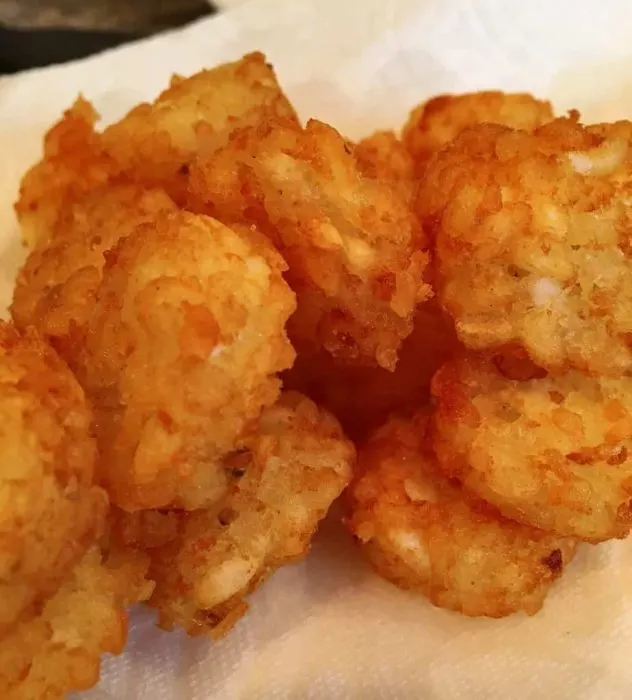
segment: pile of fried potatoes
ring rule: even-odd
[[[246,597],[279,567],[304,555],[318,524],[344,490],[344,523],[379,574],[401,587],[420,590],[433,604],[476,617],[536,612],[580,545],[627,537],[632,520],[632,123],[583,126],[577,113],[556,119],[549,104],[527,95],[487,92],[434,98],[414,109],[400,134],[382,131],[354,144],[317,119],[301,123],[262,53],[185,78],[177,76],[153,103],[138,105],[117,123],[97,130],[98,114],[81,97],[45,135],[43,158],[23,176],[16,211],[29,255],[16,280],[10,320],[0,324],[0,696],[9,700],[55,699],[98,682],[101,654],[122,652],[126,639],[126,607],[141,601],[157,610],[160,626],[219,637],[247,611]]]

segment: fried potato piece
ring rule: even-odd
[[[93,311],[97,292],[102,279],[106,253],[125,237],[141,226],[151,224],[159,214],[176,211],[175,203],[161,190],[145,190],[135,185],[121,185],[95,189],[67,206],[47,231],[47,235],[39,237],[17,278],[11,312],[16,325],[23,328],[32,325],[55,347],[71,366],[75,364],[79,350],[85,342],[87,323]]]
[[[18,326],[35,325],[74,368],[96,405],[101,449],[100,476],[116,503],[126,508],[155,507],[178,504],[198,508],[227,487],[222,468],[212,461],[232,448],[233,442],[250,420],[256,419],[262,406],[275,402],[280,385],[274,374],[290,366],[294,357],[283,327],[295,307],[294,296],[281,277],[286,265],[266,239],[245,228],[236,233],[206,218],[180,212],[165,193],[129,184],[97,190],[73,205],[60,219],[51,238],[36,245],[19,276],[11,311]]]
[[[333,127],[311,120],[304,130],[289,120],[270,121],[261,127],[236,133],[228,146],[210,159],[198,159],[191,168],[190,208],[206,212],[225,222],[255,223],[274,243],[288,263],[287,279],[298,296],[298,310],[291,322],[290,335],[296,343],[320,346],[337,358],[353,364],[374,364],[393,369],[401,342],[411,331],[415,307],[431,294],[422,276],[427,263],[426,239],[412,211],[393,183],[364,176],[350,145]]]
[[[97,547],[93,547],[84,556],[60,588],[45,604],[37,617],[17,625],[5,636],[0,637],[0,696],[5,700],[61,700],[70,691],[87,689],[98,683],[101,653],[119,654],[123,649],[127,635],[127,618],[123,608],[131,603],[146,599],[151,593],[152,585],[145,580],[147,558],[120,552],[103,557]]]
[[[497,507],[507,516],[545,530],[594,542],[627,536],[632,526],[632,378],[591,378],[574,371],[558,377],[550,376],[521,382],[507,379],[487,360],[471,357],[446,364],[432,381],[437,407],[434,419],[434,446],[441,465],[448,475],[459,478],[466,487]]]
[[[33,615],[41,601],[54,592],[71,567],[102,532],[107,506],[106,493],[93,485],[96,452],[90,429],[91,412],[80,387],[68,369],[52,350],[31,330],[22,335],[4,321],[0,323],[0,636],[19,621]]]
[[[540,609],[551,586],[560,576],[575,552],[576,543],[570,539],[557,537],[503,518],[496,509],[466,493],[459,485],[441,474],[426,437],[427,415],[422,413],[407,421],[393,419],[377,431],[359,455],[359,477],[349,491],[350,513],[348,525],[378,574],[402,588],[419,590],[435,605],[471,616],[502,617],[518,611],[534,614]]]
[[[102,138],[105,148],[120,169],[146,185],[163,187],[179,201],[186,190],[188,177],[188,164],[195,155],[201,154],[207,158],[216,150],[227,143],[230,133],[237,128],[254,126],[271,118],[283,118],[298,123],[294,109],[280,88],[273,70],[262,53],[247,54],[238,61],[221,65],[211,70],[204,70],[188,78],[174,77],[170,86],[152,104],[144,103],[137,106],[125,117],[105,130]]]
[[[151,576],[158,582],[150,603],[159,610],[161,625],[167,628],[180,625],[191,635],[207,633],[217,636],[224,634],[247,610],[246,597],[279,567],[302,556],[306,551],[319,522],[350,479],[356,453],[335,419],[300,394],[287,391],[276,404],[263,412],[255,432],[244,440],[223,462],[233,476],[233,486],[224,499],[212,509],[192,512],[145,511],[125,517],[120,524],[120,537],[129,544],[145,548],[152,556]]]
[[[101,458],[100,475],[114,503],[128,510],[174,506],[190,509],[209,506],[221,496],[229,483],[221,460],[250,422],[257,419],[262,408],[275,402],[281,386],[276,374],[290,366],[295,356],[285,332],[285,323],[295,307],[295,297],[281,276],[286,265],[267,240],[249,229],[233,230],[208,217],[177,211],[142,224],[106,255],[107,261],[90,315],[85,344],[76,360],[78,377],[94,402]]]
[[[391,131],[380,131],[358,142],[354,148],[354,156],[363,175],[373,179],[391,183],[407,201],[412,201],[416,191],[415,166],[415,161],[401,140]]]
[[[299,352],[292,368],[283,375],[284,388],[302,392],[335,415],[341,423],[347,435],[357,442],[362,442],[370,432],[383,424],[391,413],[411,413],[429,400],[431,379],[440,366],[457,352],[459,346],[450,320],[443,314],[434,299],[420,306],[415,316],[413,333],[404,340],[400,350],[397,367],[392,371],[377,367],[354,367],[339,363],[327,353]]]
[[[80,97],[45,136],[43,158],[26,173],[21,184],[19,199],[15,206],[24,238],[29,245],[48,237],[59,217],[87,194],[108,184],[118,185],[136,181],[147,187],[163,188],[179,201],[187,188],[189,160],[202,152],[206,158],[227,142],[232,131],[277,117],[296,122],[296,113],[280,88],[273,70],[261,53],[251,53],[238,61],[200,72],[188,78],[174,77],[170,86],[151,104],[140,104],[121,120],[100,132],[95,129],[99,116],[90,103]]]
[[[430,156],[457,137],[465,128],[484,123],[498,124],[530,132],[548,122],[552,121],[554,117],[551,105],[548,101],[541,101],[528,94],[522,93],[505,93],[498,91],[484,91],[457,95],[443,95],[437,96],[419,105],[412,110],[402,132],[403,143],[412,155],[419,172]]]
[[[47,133],[44,139],[44,151],[42,159],[26,172],[21,182],[19,196],[15,208],[25,242],[30,246],[34,246],[36,242],[44,244],[56,228],[59,217],[74,203],[90,192],[107,184],[117,173],[118,167],[106,150],[99,135],[94,129],[99,116],[90,103],[80,96],[73,105]]]
[[[465,132],[431,162],[419,194],[420,214],[436,240],[436,279],[438,296],[445,309],[454,317],[460,341],[474,349],[499,349],[513,344],[524,348],[536,364],[555,371],[569,366],[586,372],[616,376],[632,369],[632,268],[630,238],[632,225],[627,204],[632,180],[632,122],[584,127],[570,119],[560,119],[536,131],[533,135],[493,125],[479,126]]]

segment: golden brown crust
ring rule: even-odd
[[[44,603],[39,615],[14,627],[10,632],[0,638],[0,696],[5,700],[62,700],[68,692],[91,688],[99,680],[100,660],[103,653],[118,654],[122,651],[127,637],[127,617],[123,606],[145,599],[150,595],[152,587],[146,580],[147,558],[122,552],[103,557],[96,546],[86,553],[54,595]]]
[[[537,100],[529,94],[519,93],[514,94],[497,91],[484,91],[469,94],[436,96],[412,110],[403,129],[402,141],[414,159],[417,172],[421,170],[430,156],[457,137],[466,128],[477,124],[488,123],[498,124],[530,132],[554,119],[550,102]]]
[[[233,231],[213,219],[180,211],[161,215],[141,225],[109,254],[89,323],[85,344],[77,361],[78,377],[95,403],[101,454],[100,475],[115,503],[127,509],[173,506],[195,508],[211,505],[228,488],[221,460],[251,421],[256,420],[262,408],[274,402],[281,386],[275,374],[291,365],[294,354],[285,333],[285,324],[295,305],[294,296],[281,277],[286,265],[265,239],[250,230]]]
[[[407,149],[402,141],[398,139],[393,131],[378,131],[360,141],[354,146],[354,156],[357,160],[358,166],[364,176],[387,183],[392,183],[398,192],[408,201],[412,201],[416,191],[415,162],[411,154]]]
[[[194,635],[208,633],[219,636],[227,631],[248,608],[244,598],[280,566],[301,556],[306,552],[317,525],[350,479],[355,456],[354,447],[345,438],[336,420],[300,394],[286,391],[276,405],[263,412],[256,428],[222,464],[231,475],[231,488],[224,499],[211,509],[186,513],[147,511],[122,518],[118,525],[120,539],[149,551],[152,559],[151,575],[158,581],[150,603],[159,610],[161,624],[169,629],[178,624]]]
[[[108,501],[103,491],[93,485],[96,451],[91,432],[91,412],[81,388],[59,357],[31,330],[22,335],[7,323],[0,322],[0,497],[0,636],[19,620],[34,615],[39,604],[55,591],[68,571],[102,532]]]
[[[189,78],[173,77],[170,86],[152,103],[141,103],[119,121],[100,132],[95,129],[99,116],[88,101],[80,97],[45,136],[43,158],[25,174],[20,187],[20,195],[15,207],[24,238],[30,246],[47,239],[59,218],[88,194],[103,187],[136,182],[145,187],[163,189],[181,203],[187,188],[189,163],[195,155],[202,153],[207,157],[227,141],[232,131],[275,117],[296,121],[294,109],[280,89],[273,70],[261,53],[254,52],[237,61],[199,72]]]
[[[101,653],[120,653],[126,639],[125,605],[147,597],[153,588],[145,579],[148,561],[141,553],[112,550],[104,557],[101,548],[108,503],[104,490],[94,486],[96,451],[91,432],[92,414],[80,386],[62,360],[40,338],[32,328],[21,334],[9,324],[0,322],[0,577],[0,696],[9,700],[59,700],[69,691],[89,688],[98,681]]]
[[[47,230],[47,235],[37,240],[17,278],[11,310],[14,321],[20,327],[34,326],[58,351],[73,368],[80,348],[84,343],[88,320],[92,314],[105,263],[105,254],[124,238],[141,226],[152,223],[160,214],[176,210],[175,203],[161,190],[146,190],[130,184],[98,188],[67,204]]]
[[[631,123],[583,127],[572,119],[560,119],[530,134],[488,124],[469,129],[431,161],[418,197],[420,214],[435,241],[437,293],[444,308],[453,316],[460,341],[474,349],[503,348],[509,345],[522,346],[536,363],[552,370],[571,366],[583,371],[616,376],[632,368],[630,341],[632,326],[632,265],[629,240],[632,227],[626,205],[632,176]]]
[[[105,149],[100,136],[94,129],[99,116],[89,102],[79,97],[63,116],[47,133],[44,139],[44,152],[41,160],[26,172],[21,182],[19,197],[15,207],[24,239],[30,247],[37,242],[44,243],[55,228],[59,217],[72,204],[94,189],[104,186],[118,174],[117,166]]]
[[[11,312],[19,326],[35,325],[63,355],[77,373],[97,408],[101,457],[100,477],[115,502],[128,508],[155,507],[184,502],[194,508],[223,493],[226,483],[215,463],[262,408],[275,400],[280,386],[274,374],[290,366],[294,355],[285,334],[285,323],[295,307],[294,296],[281,277],[286,265],[268,242],[249,228],[233,231],[208,218],[180,212],[164,193],[128,185],[98,191],[70,209],[51,239],[35,246],[19,276]]]
[[[557,580],[577,548],[574,542],[507,520],[494,508],[466,493],[457,483],[441,475],[426,438],[428,414],[420,413],[410,420],[392,419],[376,433],[359,454],[359,477],[350,489],[348,525],[378,573],[402,588],[420,590],[433,604],[473,616],[502,617],[518,611],[534,614],[539,610],[552,584]]]
[[[561,376],[536,377],[523,382],[508,379],[487,359],[465,357],[445,365],[433,380],[433,390],[437,404],[434,420],[433,444],[442,467],[446,473],[460,479],[464,485],[497,507],[507,516],[549,531],[595,542],[629,535],[632,522],[632,381],[628,378],[592,378],[573,371]]]
[[[205,211],[223,221],[253,222],[270,238],[288,262],[287,278],[298,297],[298,310],[291,322],[290,336],[298,345],[306,343],[323,348],[335,357],[353,364],[374,364],[393,369],[401,341],[411,332],[414,309],[431,293],[422,276],[427,263],[426,240],[419,223],[395,183],[363,176],[352,148],[334,128],[313,120],[303,130],[290,120],[276,121],[234,134],[230,144],[212,159],[199,159],[191,170],[190,207]]]
[[[274,71],[261,52],[254,52],[235,62],[223,64],[210,70],[203,70],[188,78],[174,77],[169,87],[152,103],[139,104],[121,120],[104,131],[102,139],[107,152],[121,170],[145,185],[163,188],[178,201],[182,200],[187,187],[189,163],[196,154],[208,157],[226,142],[234,129],[256,125],[270,118],[282,118],[297,122],[297,117],[293,108],[279,86]]]

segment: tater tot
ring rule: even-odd
[[[331,126],[312,120],[304,130],[289,120],[267,122],[261,127],[236,133],[228,146],[210,159],[199,158],[191,169],[190,206],[228,223],[235,221],[255,224],[267,235],[288,262],[287,279],[298,296],[298,309],[291,322],[290,335],[297,344],[309,343],[350,364],[377,365],[393,369],[402,340],[411,332],[415,307],[432,294],[423,277],[427,263],[426,238],[407,201],[395,182],[365,176],[353,153],[353,147]]]
[[[268,118],[281,118],[297,123],[295,111],[278,84],[274,71],[260,52],[254,52],[236,61],[201,71],[188,78],[174,76],[169,87],[152,102],[139,104],[120,120],[101,131],[97,130],[99,115],[88,101],[80,97],[45,135],[43,158],[28,170],[21,183],[19,199],[15,206],[24,239],[30,245],[47,238],[60,215],[87,195],[104,186],[137,183],[144,187],[163,189],[180,203],[188,186],[190,160],[201,154],[209,158],[215,150],[226,143],[233,131],[265,122]]]
[[[22,178],[19,196],[15,208],[24,241],[31,247],[38,243],[45,243],[55,228],[59,218],[66,212],[67,208],[92,191],[109,183],[118,170],[117,165],[107,152],[95,127],[99,115],[87,100],[80,97],[45,134],[42,159],[30,168]]]
[[[415,161],[401,140],[391,131],[379,131],[359,141],[354,148],[354,156],[363,175],[367,177],[385,182],[391,183],[406,200],[411,201],[416,191],[417,183],[415,172]]]
[[[628,536],[632,523],[632,380],[628,377],[614,378],[592,378],[575,371],[559,376],[538,377],[524,381],[509,380],[489,360],[466,356],[445,365],[433,379],[433,391],[437,404],[434,420],[433,444],[442,468],[448,475],[458,478],[468,488],[500,509],[506,516],[557,534],[595,542]]]
[[[31,330],[22,335],[4,321],[0,324],[0,636],[20,621],[33,615],[44,600],[57,589],[67,572],[103,531],[107,506],[105,493],[94,485],[96,452],[91,432],[91,412],[81,388],[61,359]]]
[[[174,76],[170,86],[152,103],[143,103],[137,106],[120,121],[110,126],[103,132],[102,141],[107,152],[122,172],[148,186],[164,187],[171,196],[180,201],[187,187],[189,163],[196,156],[210,157],[213,152],[227,143],[232,132],[238,128],[254,126],[270,118],[284,118],[297,123],[295,111],[278,84],[274,71],[261,52],[254,52],[237,61],[199,72],[188,78]]]
[[[559,119],[530,134],[498,126],[482,125],[466,131],[430,162],[419,193],[419,212],[435,243],[435,278],[439,300],[454,320],[459,339],[471,349],[500,350],[512,345],[523,347],[535,363],[553,371],[572,367],[588,373],[617,376],[632,369],[632,269],[627,189],[632,178],[632,123],[583,127],[573,119]]]
[[[295,356],[284,331],[287,320],[295,307],[294,296],[282,278],[284,262],[265,239],[249,229],[231,230],[213,219],[179,211],[142,224],[106,256],[107,260],[77,364],[78,377],[94,401],[101,454],[100,476],[114,502],[127,510],[171,506],[198,508],[211,505],[231,484],[221,460],[250,422],[257,419],[262,408],[275,402],[281,386],[276,374],[290,366]]]
[[[162,626],[169,628],[179,624],[193,635],[208,633],[218,636],[226,632],[248,608],[244,598],[279,567],[305,554],[318,524],[350,479],[355,457],[353,445],[345,438],[337,420],[295,391],[283,394],[277,404],[263,412],[256,428],[224,461],[224,467],[233,474],[233,486],[224,499],[211,509],[186,513],[181,511],[147,511],[123,518],[119,525],[119,535],[125,542],[145,549],[152,558],[151,574],[158,583],[149,604],[158,609]]]
[[[419,105],[411,112],[402,134],[403,142],[413,157],[418,173],[432,154],[456,138],[465,128],[483,123],[498,124],[530,132],[554,119],[551,104],[523,93],[505,93],[498,91],[484,91],[457,95],[443,95],[437,96]]]
[[[97,291],[102,280],[107,252],[141,225],[150,224],[159,214],[176,211],[175,203],[161,190],[146,190],[130,184],[95,189],[64,209],[44,237],[40,237],[34,245],[17,277],[11,310],[14,321],[21,328],[33,326],[48,340],[74,369],[76,363],[78,350],[84,344],[88,321],[93,311]]]
[[[427,413],[419,413],[411,420],[393,418],[376,432],[359,454],[359,476],[350,489],[348,525],[378,574],[402,588],[421,591],[433,604],[471,616],[501,617],[520,611],[533,615],[540,609],[551,586],[561,575],[576,550],[576,542],[507,520],[493,507],[465,492],[459,484],[441,475],[427,438]]]
[[[151,594],[152,586],[145,578],[147,563],[146,557],[120,552],[103,556],[97,547],[93,547],[85,554],[60,587],[42,606],[41,611],[33,618],[15,625],[6,635],[0,637],[0,696],[5,700],[63,700],[68,692],[89,689],[99,681],[101,655],[105,653],[118,654],[122,652],[127,638],[127,616],[125,606],[145,599]]]

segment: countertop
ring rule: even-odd
[[[206,0],[111,0],[19,0],[0,0],[0,73],[10,73],[33,67],[58,63],[82,57],[131,40],[167,29],[181,26],[215,11]]]

